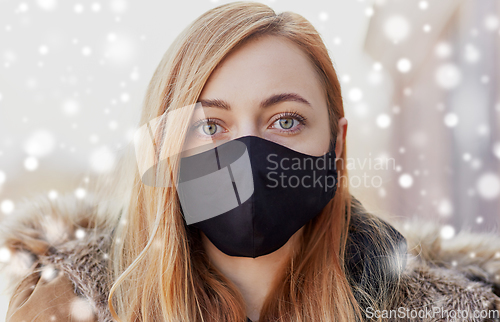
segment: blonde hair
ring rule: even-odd
[[[116,320],[131,322],[184,321],[188,322],[203,321],[225,322],[246,321],[245,304],[237,287],[209,262],[197,234],[189,233],[182,218],[175,187],[153,187],[143,184],[134,162],[135,156],[131,154],[121,163],[120,178],[129,190],[122,195],[129,200],[119,217],[109,223],[114,226],[111,260],[114,282],[110,290],[108,302],[111,313]],[[262,308],[259,321],[363,321],[362,306],[371,305],[375,310],[387,306],[391,299],[391,283],[381,283],[376,291],[372,281],[361,278],[364,283],[356,283],[349,271],[346,250],[352,216],[364,214],[363,220],[358,220],[357,233],[364,232],[368,235],[373,248],[384,254],[395,246],[389,232],[378,218],[365,212],[360,205],[354,202],[349,191],[347,169],[339,168],[339,182],[336,194],[320,215],[306,225],[300,239],[300,246],[288,261],[286,268],[273,286]],[[339,118],[344,116],[340,85],[326,47],[314,27],[303,16],[290,12],[276,13],[266,5],[253,2],[232,2],[209,10],[188,26],[175,40],[163,57],[153,76],[146,93],[139,125],[143,125],[167,112],[195,103],[211,73],[230,52],[250,39],[265,35],[284,37],[299,46],[310,59],[320,77],[327,100],[332,138],[337,138]],[[180,151],[187,128],[185,120],[171,120],[158,139],[161,143],[157,156]],[[383,262],[371,274],[382,281],[385,277],[383,272],[393,268],[391,263]],[[343,150],[338,162],[346,159],[345,144]],[[176,170],[179,164],[174,159],[170,169]]]

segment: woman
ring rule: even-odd
[[[83,229],[84,241],[69,237],[49,243],[42,237],[28,239],[18,226],[6,243],[11,249],[27,248],[40,259],[32,263],[31,273],[17,288],[8,311],[8,321],[34,320],[42,317],[59,321],[71,316],[83,321],[110,320],[110,315],[118,321],[341,321],[383,320],[382,315],[368,316],[368,312],[382,312],[404,302],[416,304],[415,294],[404,294],[417,283],[402,272],[406,264],[406,241],[395,228],[367,212],[349,192],[347,170],[342,166],[346,156],[345,138],[347,127],[338,79],[327,51],[318,33],[302,16],[288,12],[277,14],[263,3],[235,2],[209,10],[182,32],[163,57],[150,83],[143,106],[140,124],[145,131],[136,136],[135,147],[138,168],[125,159],[120,179],[131,178],[126,196],[130,202],[116,213],[86,209],[69,229],[71,233]],[[78,298],[91,298],[90,314],[85,313],[85,305],[64,299],[44,309],[41,304],[49,286],[70,295],[74,285]],[[490,284],[477,284],[476,293],[467,293],[472,303],[495,299]],[[322,159],[332,161],[333,168],[293,166],[292,160]],[[455,272],[449,288],[471,282]],[[44,231],[44,219],[30,219],[32,229]],[[311,176],[317,174],[326,179],[313,188]],[[67,274],[47,273],[47,266]],[[103,267],[100,254],[107,258],[108,270]],[[208,165],[212,160],[218,166],[211,172]],[[109,301],[105,313],[103,297]],[[236,205],[229,202],[235,193]],[[96,280],[92,281],[82,272],[86,272]]]

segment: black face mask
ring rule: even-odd
[[[188,226],[199,228],[219,250],[230,256],[250,257],[254,258],[271,253],[282,247],[296,231],[316,217],[333,197],[337,188],[337,171],[335,167],[335,143],[331,144],[328,152],[322,156],[313,156],[301,153],[271,141],[254,136],[245,136],[227,142],[205,152],[182,158],[177,189],[184,218]]]

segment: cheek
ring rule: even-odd
[[[325,121],[323,120],[312,125],[302,137],[301,135],[300,142],[294,143],[294,149],[303,153],[315,156],[322,156],[327,152],[330,145],[330,128],[329,124],[328,119]]]
[[[319,156],[323,155],[328,151],[330,144],[330,130],[329,126],[325,126],[323,127],[318,127],[315,132],[313,141],[312,139],[311,142],[311,150],[315,150],[309,154]]]
[[[327,112],[318,117],[317,121],[315,125],[310,132],[310,136],[308,139],[310,146],[309,148],[312,155],[320,156],[325,154],[327,152],[330,145],[331,134],[330,121]]]

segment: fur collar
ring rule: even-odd
[[[97,315],[99,321],[112,321],[107,306],[107,290],[103,288],[110,282],[110,275],[107,269],[108,252],[111,241],[111,231],[102,228],[106,215],[112,212],[116,207],[113,202],[100,200],[96,195],[89,194],[83,199],[78,199],[69,193],[54,200],[41,196],[28,200],[12,214],[7,217],[0,226],[0,251],[7,255],[0,258],[11,257],[0,267],[8,277],[11,290],[28,273],[37,267],[48,267],[64,272],[74,284],[76,293],[90,300]],[[422,314],[427,311],[427,316],[414,319],[420,321],[440,321],[437,315],[431,316],[433,308],[439,307],[442,311],[446,310],[452,314],[461,310],[477,311],[500,310],[500,236],[492,233],[473,233],[462,231],[449,241],[440,238],[440,227],[435,224],[416,220],[406,223],[389,221],[405,237],[407,246],[406,265],[394,299],[393,308],[400,314]],[[500,320],[468,317],[467,321],[500,321]],[[399,315],[394,321],[412,320]]]

